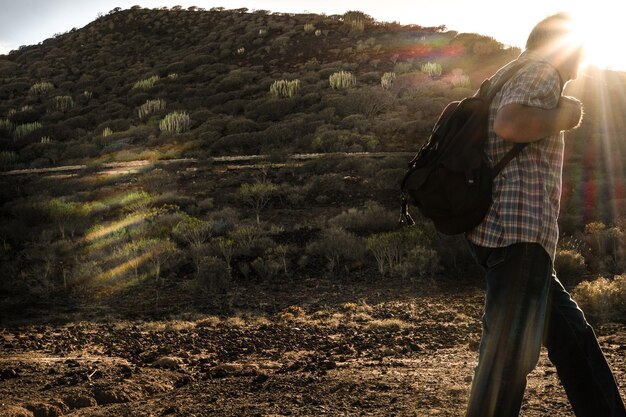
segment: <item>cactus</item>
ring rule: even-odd
[[[43,94],[53,89],[54,89],[54,85],[50,82],[40,82],[32,85],[29,91],[30,94],[37,94],[35,95]]]
[[[310,33],[314,31],[315,29],[314,25],[311,23],[306,23],[304,26],[304,30],[306,33]]]
[[[8,120],[4,119],[0,119],[0,130],[11,131],[12,131],[14,127],[12,122]]]
[[[161,120],[160,125],[160,130],[170,133],[181,133],[189,130],[191,125],[191,121],[188,113],[184,112],[174,112],[167,115]]]
[[[471,83],[470,78],[466,75],[457,75],[452,77],[451,82],[453,87],[458,88],[471,88]]]
[[[345,24],[349,24],[352,28],[354,30],[358,32],[363,32],[366,24],[373,21],[372,17],[362,12],[358,11],[349,11],[343,14],[343,20]]]
[[[394,82],[396,78],[396,76],[395,72],[385,72],[381,78],[381,84],[382,88],[386,90],[390,89]]]
[[[103,129],[102,133],[102,137],[107,137],[113,134],[113,132],[111,128],[109,127],[107,127]]]
[[[266,36],[268,32],[266,28],[260,28],[258,34],[260,37],[264,37]]]
[[[357,81],[355,76],[351,73],[346,71],[340,71],[336,72],[329,76],[329,80],[331,88],[336,89],[348,88],[355,86]]]
[[[315,32],[315,36],[317,37],[321,36],[322,32],[320,29],[317,29]]]
[[[429,75],[430,77],[435,78],[441,76],[442,72],[442,67],[440,64],[431,62],[427,62],[427,63],[422,65],[421,67],[421,71]]]
[[[4,169],[9,168],[15,164],[19,161],[19,157],[15,152],[11,151],[0,151],[0,168]]]
[[[15,128],[15,138],[20,138],[42,127],[42,124],[38,122],[33,122],[31,123],[30,123],[19,125]]]
[[[277,97],[293,97],[298,94],[299,89],[300,85],[300,81],[297,79],[295,80],[278,80],[273,83],[270,88],[270,95]]]
[[[42,136],[40,142],[42,144],[46,144],[51,142],[51,138],[48,136]]]
[[[166,104],[165,100],[159,99],[153,100],[148,100],[142,105],[137,109],[139,118],[142,119],[150,115],[158,112],[166,108]]]
[[[157,81],[159,81],[160,77],[158,76],[154,76],[138,81],[133,85],[133,89],[148,89],[153,87]]]
[[[71,110],[74,106],[74,102],[72,97],[70,96],[55,96],[53,100],[53,106],[54,110],[64,112]]]
[[[237,54],[239,55],[243,55],[245,52],[245,47],[239,47],[237,50]]]

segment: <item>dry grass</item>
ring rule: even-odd
[[[196,327],[214,327],[218,326],[221,322],[220,318],[216,316],[208,316],[206,317],[196,321]]]
[[[367,329],[374,330],[397,331],[405,329],[411,326],[410,324],[403,321],[399,319],[384,319],[380,320],[373,320],[369,322],[366,326]]]

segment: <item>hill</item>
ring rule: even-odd
[[[116,9],[81,29],[61,34],[38,45],[24,47],[0,58],[0,165],[6,169],[66,164],[92,158],[98,161],[272,152],[280,148],[282,153],[339,151],[416,149],[416,140],[424,140],[443,102],[468,94],[496,68],[519,53],[517,49],[505,49],[495,39],[473,34],[459,34],[441,27],[402,26],[394,23],[381,23],[358,11],[339,16],[271,13],[266,11],[174,9],[149,10],[136,7],[127,11]],[[160,129],[160,122],[168,113],[186,113],[179,121],[182,134]],[[356,77],[354,88],[332,88],[328,77],[338,73]],[[291,82],[292,89],[270,93],[273,84],[282,82],[284,89]],[[384,89],[380,82],[387,72]],[[432,63],[433,69],[421,68]]]

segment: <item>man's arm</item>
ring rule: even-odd
[[[579,125],[582,115],[582,104],[577,100],[570,97],[561,97],[558,106],[553,109],[545,109],[514,103],[503,106],[496,115],[493,128],[496,134],[506,140],[521,143],[536,141],[561,131],[573,129]]]

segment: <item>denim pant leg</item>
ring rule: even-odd
[[[577,417],[626,417],[626,412],[614,377],[599,346],[593,330],[587,322],[582,312],[554,275],[551,286],[550,302],[546,327],[545,342],[551,362],[556,366],[558,374],[567,394],[568,398]]]
[[[483,334],[480,345],[478,364],[476,368],[466,417],[516,417],[519,413],[526,385],[527,376],[537,364],[542,343],[547,304],[550,288],[552,265],[550,257],[542,247],[535,243],[520,243],[502,248],[485,248],[471,245],[477,261],[485,268],[487,289],[483,322]]]

